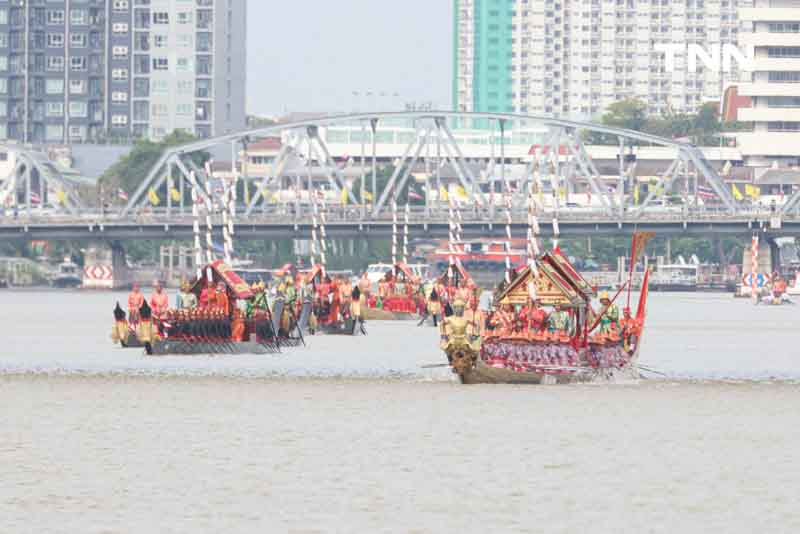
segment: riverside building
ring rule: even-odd
[[[138,138],[160,139],[178,128],[203,138],[245,128],[245,73],[246,1],[235,0],[0,0],[0,138],[37,143],[66,143]]]

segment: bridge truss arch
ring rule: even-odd
[[[237,219],[253,216],[275,203],[294,204],[291,213],[299,219],[315,183],[329,191],[330,198],[353,207],[353,216],[364,220],[379,219],[392,196],[413,181],[427,216],[445,208],[442,171],[447,169],[461,203],[493,220],[496,206],[503,207],[502,195],[510,195],[513,206],[523,207],[531,188],[535,188],[543,209],[559,210],[569,206],[569,194],[580,194],[607,217],[621,220],[642,216],[655,206],[663,206],[667,195],[680,197],[685,210],[697,208],[699,188],[719,212],[737,213],[737,201],[700,150],[692,145],[639,132],[597,124],[521,114],[432,111],[412,111],[332,115],[256,128],[201,140],[167,150],[149,172],[122,211],[121,216],[133,214],[148,205],[152,190],[193,187],[204,197],[209,189],[203,184],[213,178],[213,166],[199,169],[190,156],[195,153],[230,146],[231,164],[227,179],[253,189],[253,194],[240,197]],[[260,139],[280,137],[281,143],[273,161],[259,174],[249,171],[248,148]],[[662,168],[652,170],[645,193],[639,194],[641,172],[637,173],[637,151],[642,147],[658,147],[665,155]],[[606,152],[615,156],[614,173],[602,172],[587,149],[587,137],[598,134],[615,143]],[[342,144],[328,135],[338,128],[347,131],[349,148],[357,148],[354,154],[338,154],[330,147]],[[382,188],[375,179],[379,167],[390,166],[392,171]],[[178,207],[167,193],[165,210],[183,209],[183,193]],[[401,130],[389,148],[383,133]],[[284,196],[279,200],[269,192],[283,189]]]

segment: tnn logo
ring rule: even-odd
[[[655,50],[665,54],[665,71],[675,72],[675,57],[677,53],[687,56],[687,72],[696,74],[698,60],[707,68],[714,72],[731,73],[734,59],[741,71],[753,71],[754,48],[750,46],[747,55],[733,44],[710,44],[710,53],[700,45],[695,43],[686,45],[682,44],[659,43],[654,45]]]

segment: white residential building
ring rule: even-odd
[[[685,53],[677,52],[674,73],[665,70],[665,55],[657,46],[697,44],[706,51],[724,44],[738,44],[737,8],[753,4],[751,0],[456,0],[453,98],[457,111],[505,111],[574,118],[598,117],[611,103],[627,98],[638,98],[648,103],[650,113],[695,111],[703,102],[718,100],[726,83],[739,78],[737,69],[724,73],[699,66],[696,74],[687,73]]]
[[[748,166],[800,166],[800,0],[756,0],[753,8],[741,10],[740,17],[749,27],[749,31],[743,35],[743,41],[755,47],[754,69],[750,83],[739,84],[739,94],[751,97],[752,107],[739,109],[738,120],[754,122],[753,132],[737,134],[738,146]]]

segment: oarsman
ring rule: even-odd
[[[502,337],[509,336],[513,330],[515,315],[513,306],[507,296],[501,302],[501,307],[493,314],[491,326],[492,326],[496,334]]]
[[[618,331],[619,327],[619,318],[620,316],[618,307],[610,301],[608,292],[603,291],[600,296],[601,311],[602,315],[600,320],[599,333],[604,334],[609,334]]]
[[[196,308],[198,304],[197,298],[194,293],[191,292],[191,286],[188,281],[184,281],[182,284],[180,296],[180,309],[185,310],[190,310]]]
[[[371,283],[368,277],[367,272],[364,272],[358,282],[358,287],[361,294],[365,301],[369,300],[371,292]]]
[[[432,288],[432,289],[427,301],[427,313],[432,317],[435,328],[441,318],[442,308],[436,288]]]
[[[631,310],[627,306],[623,311],[623,317],[620,322],[621,330],[626,350],[634,350],[642,327],[641,322],[637,319],[631,316]]]
[[[471,299],[468,302],[463,313],[463,317],[468,321],[468,334],[472,337],[476,337],[482,334],[482,328],[484,321],[484,317],[483,313],[479,308],[477,298],[473,295]]]
[[[214,306],[214,295],[215,293],[213,285],[213,281],[209,279],[206,284],[201,291],[199,299],[199,306],[202,308],[209,308]]]
[[[230,303],[228,295],[226,286],[224,282],[220,281],[217,286],[214,299],[215,303],[215,308],[221,312],[225,317],[230,317]]]
[[[557,305],[555,310],[550,315],[548,319],[548,330],[553,333],[571,335],[572,333],[572,322],[568,313],[564,307],[560,305]]]
[[[547,313],[541,306],[541,300],[537,298],[532,300],[527,317],[529,331],[534,332],[539,332],[545,329],[547,322]]]
[[[154,286],[154,292],[151,296],[149,303],[153,313],[153,316],[157,318],[163,315],[168,310],[169,304],[169,299],[167,295],[164,291],[159,281],[155,281]]]
[[[350,310],[350,316],[356,321],[360,319],[362,314],[361,309],[361,294],[358,284],[353,289],[349,306]]]
[[[131,291],[128,297],[128,317],[130,323],[137,323],[140,318],[140,310],[144,302],[145,298],[141,291],[138,283],[134,283]]]

